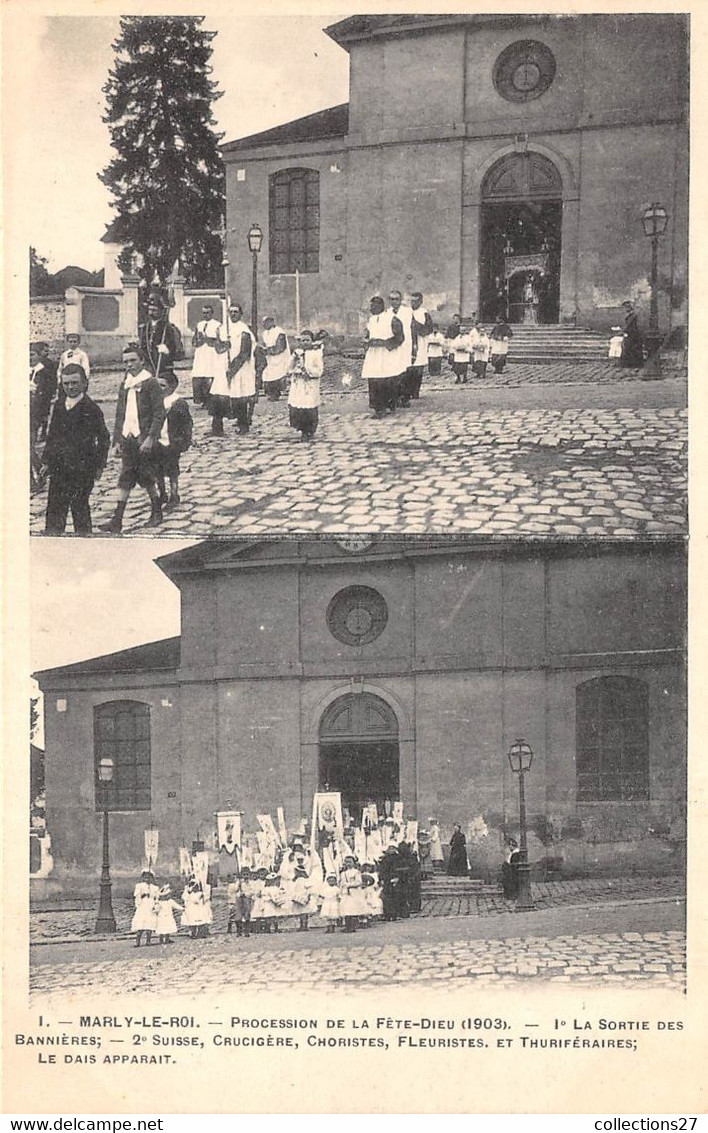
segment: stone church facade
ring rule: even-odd
[[[257,221],[266,235],[259,261],[259,309],[274,312],[288,327],[295,324],[293,272],[299,271],[303,318],[308,325],[346,334],[359,334],[371,294],[394,287],[423,290],[428,307],[443,320],[456,311],[491,322],[501,308],[512,322],[522,320],[523,287],[530,279],[539,293],[538,321],[607,329],[620,319],[622,300],[631,299],[645,316],[648,311],[651,249],[640,222],[645,204],[661,202],[670,216],[659,250],[659,321],[663,333],[685,325],[687,308],[688,16],[660,13],[629,15],[355,15],[325,29],[350,56],[350,102],[222,146],[227,175],[227,218],[231,292],[250,310],[251,258],[247,244],[248,228]]]
[[[523,737],[535,752],[526,787],[533,867],[565,876],[629,870],[674,870],[683,853],[685,809],[685,547],[677,541],[588,544],[487,542],[462,538],[402,540],[388,537],[376,540],[290,539],[277,541],[211,540],[157,560],[181,593],[181,636],[35,674],[44,695],[47,810],[55,863],[52,879],[67,892],[92,881],[100,866],[101,830],[98,763],[107,754],[116,764],[110,792],[112,865],[119,884],[126,886],[141,864],[144,829],[154,821],[160,832],[160,859],[165,870],[176,867],[179,846],[212,835],[215,811],[231,807],[244,811],[244,829],[256,828],[256,814],[282,807],[291,826],[309,814],[316,789],[338,790],[353,817],[366,801],[402,798],[407,816],[439,818],[445,838],[456,821],[476,832],[470,855],[478,876],[496,876],[505,835],[518,834],[518,785],[506,759],[510,744]]]

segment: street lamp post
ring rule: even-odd
[[[114,933],[117,928],[112,905],[111,892],[112,885],[110,875],[108,799],[107,788],[113,779],[114,767],[114,761],[109,757],[103,757],[100,761],[97,769],[103,806],[103,845],[99,908],[95,928],[95,933]]]
[[[254,333],[258,335],[258,309],[257,286],[257,275],[258,255],[261,249],[263,238],[263,232],[259,224],[255,223],[250,226],[247,239],[249,248],[252,254],[252,301],[251,326]]]
[[[524,776],[530,770],[533,758],[533,752],[529,744],[523,740],[516,740],[508,752],[508,758],[512,771],[519,777],[519,823],[520,827],[519,850],[519,862],[517,868],[518,883],[516,901],[516,910],[522,910],[535,908],[532,898],[527,843],[525,791]]]
[[[642,215],[642,222],[645,235],[651,240],[652,251],[651,268],[651,281],[649,330],[646,336],[647,344],[647,358],[642,375],[646,379],[661,377],[661,367],[660,352],[661,338],[658,321],[658,289],[657,284],[658,262],[658,245],[660,237],[665,233],[668,221],[667,210],[660,204],[655,202],[645,208]]]

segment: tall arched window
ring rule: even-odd
[[[150,705],[142,702],[123,700],[97,705],[94,709],[94,742],[95,780],[98,785],[98,764],[103,757],[113,758],[114,767],[112,782],[96,793],[96,809],[103,809],[105,798],[107,810],[150,810],[151,803]]]
[[[271,175],[269,181],[269,234],[270,270],[271,274],[306,273],[319,272],[319,239],[320,219],[319,174],[316,170],[301,168],[292,168],[279,171]]]
[[[649,755],[648,688],[644,681],[624,676],[607,676],[590,680],[577,687],[576,694],[576,758],[579,801],[630,801],[649,799]]]

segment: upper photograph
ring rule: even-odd
[[[33,535],[110,537],[388,533],[627,539],[687,534],[687,421],[689,21],[688,14],[352,15],[331,24],[317,16],[235,15],[35,17],[26,51],[34,95],[28,122],[34,141],[29,301],[30,528]]]

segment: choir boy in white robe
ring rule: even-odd
[[[202,310],[202,318],[197,324],[192,341],[195,350],[192,369],[192,387],[194,404],[202,407],[206,405],[213,379],[223,366],[221,353],[223,346],[220,323],[214,318],[214,310],[212,304],[204,304]]]
[[[490,333],[491,351],[491,362],[495,373],[502,373],[507,361],[510,341],[513,336],[513,331],[506,321],[504,316],[501,312],[497,317],[495,324]]]
[[[291,357],[286,334],[282,327],[276,324],[275,319],[271,316],[266,316],[263,321],[262,341],[267,363],[262,375],[264,391],[270,400],[278,400],[285,387],[285,380]]]
[[[318,425],[320,398],[321,400],[320,382],[323,372],[323,342],[315,342],[312,332],[308,330],[303,330],[291,357],[289,365],[290,387],[288,403],[290,426],[300,432],[301,441],[312,441]]]
[[[489,358],[490,350],[490,340],[484,328],[477,323],[474,328],[474,337],[472,349],[472,366],[474,374],[480,378],[484,378],[486,373],[486,369]]]
[[[183,911],[183,906],[173,899],[170,885],[165,885],[159,890],[157,905],[156,930],[159,944],[172,944],[171,936],[177,932],[177,926],[174,915],[175,911]]]
[[[437,324],[434,324],[432,332],[428,339],[427,345],[428,349],[428,367],[430,376],[439,376],[442,371],[442,361],[446,345],[446,340],[439,328]]]
[[[157,932],[157,905],[159,894],[159,889],[155,882],[154,874],[150,871],[143,871],[134,889],[135,911],[131,923],[131,931],[136,934],[136,947],[140,946],[141,935],[145,934],[145,943],[150,944],[153,932]]]
[[[428,820],[429,824],[430,848],[430,859],[433,870],[442,870],[444,863],[444,854],[438,821],[431,816]]]
[[[374,413],[374,418],[380,419],[388,412],[394,412],[397,406],[402,361],[401,348],[405,348],[405,336],[401,320],[386,309],[382,296],[373,296],[370,302],[370,314],[365,333],[365,354],[362,369],[362,377],[368,381],[369,404]]]

